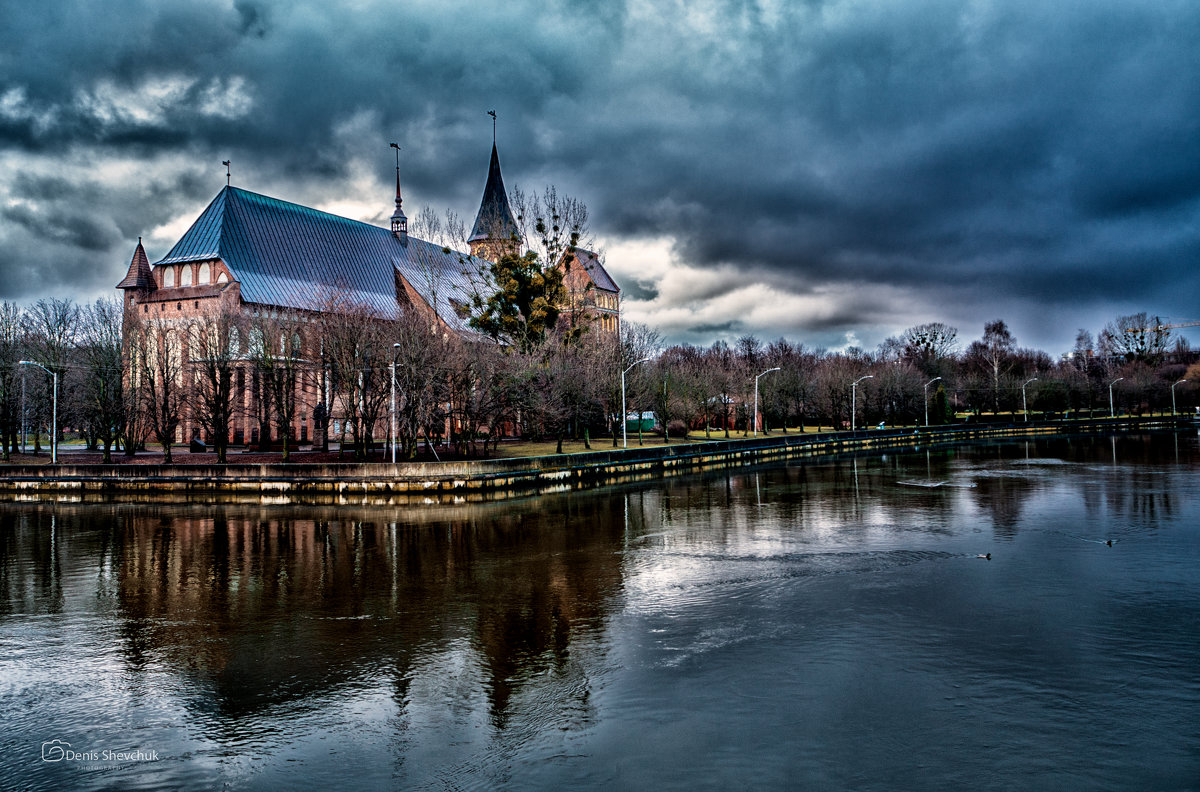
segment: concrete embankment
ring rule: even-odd
[[[204,498],[261,502],[372,503],[399,505],[451,501],[458,502],[562,491],[716,469],[863,452],[932,447],[1011,438],[1177,429],[1197,425],[1191,416],[1006,424],[970,424],[922,429],[869,430],[670,444],[542,457],[431,463],[367,464],[88,465],[16,466],[0,469],[0,501],[163,501]]]

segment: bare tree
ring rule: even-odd
[[[267,418],[266,429],[260,424],[260,442],[269,443],[271,423],[281,443],[283,461],[289,461],[293,428],[298,410],[297,393],[311,369],[311,363],[303,357],[303,337],[304,325],[297,316],[290,314],[281,315],[261,314],[251,319],[247,356],[254,368],[254,381],[257,385],[256,412],[264,413]]]
[[[393,323],[369,307],[344,301],[336,302],[321,313],[319,324],[323,348],[323,362],[328,371],[330,389],[336,396],[330,413],[339,414],[343,423],[341,436],[351,435],[357,460],[366,460],[378,419],[385,412],[390,394],[391,343],[388,336]]]
[[[172,445],[175,440],[185,399],[185,392],[182,341],[176,329],[163,320],[144,319],[132,322],[126,329],[126,352],[131,378],[131,389],[141,394],[140,404],[151,434],[162,447],[165,464],[172,464]]]
[[[234,408],[232,393],[235,362],[240,354],[240,340],[245,330],[239,315],[229,304],[223,303],[217,311],[192,320],[188,327],[189,367],[194,388],[193,417],[210,437],[217,455],[217,463],[225,463]]]
[[[643,323],[629,321],[622,324],[619,342],[619,359],[611,361],[611,353],[605,354],[601,351],[612,347],[611,335],[597,336],[599,363],[603,367],[596,375],[609,385],[606,391],[619,399],[619,380],[617,366],[623,371],[637,361],[660,354],[662,346],[661,336],[658,331]],[[643,443],[641,413],[655,406],[658,378],[654,376],[654,370],[646,363],[630,370],[626,378],[626,394],[628,405],[636,408],[639,414],[638,429],[638,445]],[[613,412],[624,412],[625,405]],[[620,421],[625,421],[625,414],[620,414]],[[614,447],[617,439],[614,432]]]
[[[69,299],[43,299],[36,302],[27,312],[29,336],[29,349],[33,358],[58,376],[59,428],[74,421],[74,404],[70,396],[70,385],[67,378],[68,367],[77,343],[79,324],[79,307]],[[40,370],[39,380],[47,398],[31,400],[37,420],[49,430],[51,419],[53,379],[51,373]],[[40,450],[40,437],[35,434],[35,454]],[[53,438],[51,442],[57,442],[58,438]]]
[[[392,347],[396,381],[396,440],[405,459],[410,459],[415,455],[421,434],[443,434],[439,425],[445,416],[439,407],[449,399],[449,359],[456,350],[449,330],[433,316],[420,308],[411,308],[403,313],[391,329]]]
[[[912,327],[904,331],[900,339],[902,345],[901,352],[903,358],[918,368],[928,377],[936,376],[944,374],[943,362],[953,357],[957,347],[957,329],[940,322],[931,322]]]
[[[514,382],[513,372],[515,356],[504,353],[499,346],[489,341],[472,338],[463,338],[452,341],[447,366],[451,419],[456,428],[456,438],[459,451],[467,450],[473,456],[478,454],[478,441],[483,438],[483,452],[486,456],[489,438],[495,448],[505,427],[517,423],[513,394]]]
[[[1000,409],[1000,396],[1002,380],[1012,370],[1014,363],[1015,340],[1003,320],[997,320],[986,323],[982,339],[972,342],[966,353],[967,362],[985,374],[990,385],[993,412],[998,413]]]
[[[14,302],[0,302],[0,448],[6,462],[17,448],[21,414],[21,378],[18,365],[23,355],[25,335],[25,314]]]
[[[533,251],[539,260],[550,266],[555,265],[568,251],[572,251],[577,247],[589,248],[593,243],[589,227],[589,214],[586,204],[573,197],[559,194],[555,186],[548,184],[540,195],[528,193],[516,186],[511,192],[510,201],[521,236],[521,241],[526,250]]]
[[[83,417],[90,427],[90,432],[103,445],[103,463],[110,463],[112,444],[125,435],[126,412],[125,377],[122,366],[124,310],[122,301],[118,297],[98,300],[80,310],[81,326],[79,352],[85,375],[81,389]]]
[[[1153,365],[1160,364],[1172,344],[1171,331],[1158,316],[1151,318],[1145,311],[1136,314],[1120,316],[1106,324],[1099,337],[1099,342],[1102,352],[1107,355],[1123,358],[1128,361],[1141,361]]]

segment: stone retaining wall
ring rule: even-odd
[[[560,491],[661,477],[709,469],[743,466],[867,451],[952,445],[964,442],[1032,436],[1086,434],[1195,426],[1192,416],[1009,424],[969,424],[923,429],[869,430],[671,444],[542,457],[431,463],[159,465],[96,465],[14,466],[0,469],[0,500],[21,501],[193,500],[207,497],[261,502],[374,503],[401,505],[451,500],[457,502]]]

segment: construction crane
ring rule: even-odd
[[[1186,321],[1164,323],[1152,326],[1133,328],[1124,328],[1124,332],[1129,333],[1160,332],[1166,330],[1188,327],[1200,326],[1200,320],[1184,320]]]

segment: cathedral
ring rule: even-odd
[[[126,321],[150,321],[185,348],[188,324],[199,318],[230,310],[247,316],[284,313],[304,317],[349,306],[367,310],[384,321],[407,311],[421,311],[448,332],[471,333],[460,307],[467,302],[471,275],[484,260],[493,260],[518,245],[519,233],[503,183],[495,142],[480,206],[468,240],[471,256],[409,235],[402,200],[397,166],[395,206],[388,229],[226,185],[166,255],[151,264],[140,238],[124,278],[115,287],[122,291]],[[594,252],[576,250],[577,267],[562,261],[573,305],[581,305],[601,332],[619,334],[620,291]],[[293,437],[303,443],[330,426],[309,428],[309,419],[319,401],[319,387],[309,387],[297,395],[300,406]],[[249,389],[239,395],[243,403],[228,440],[235,445],[257,441],[258,427],[249,425]],[[184,418],[176,441],[203,439],[198,425]],[[186,348],[179,351],[184,359],[195,358]],[[336,432],[337,414],[329,415]]]

